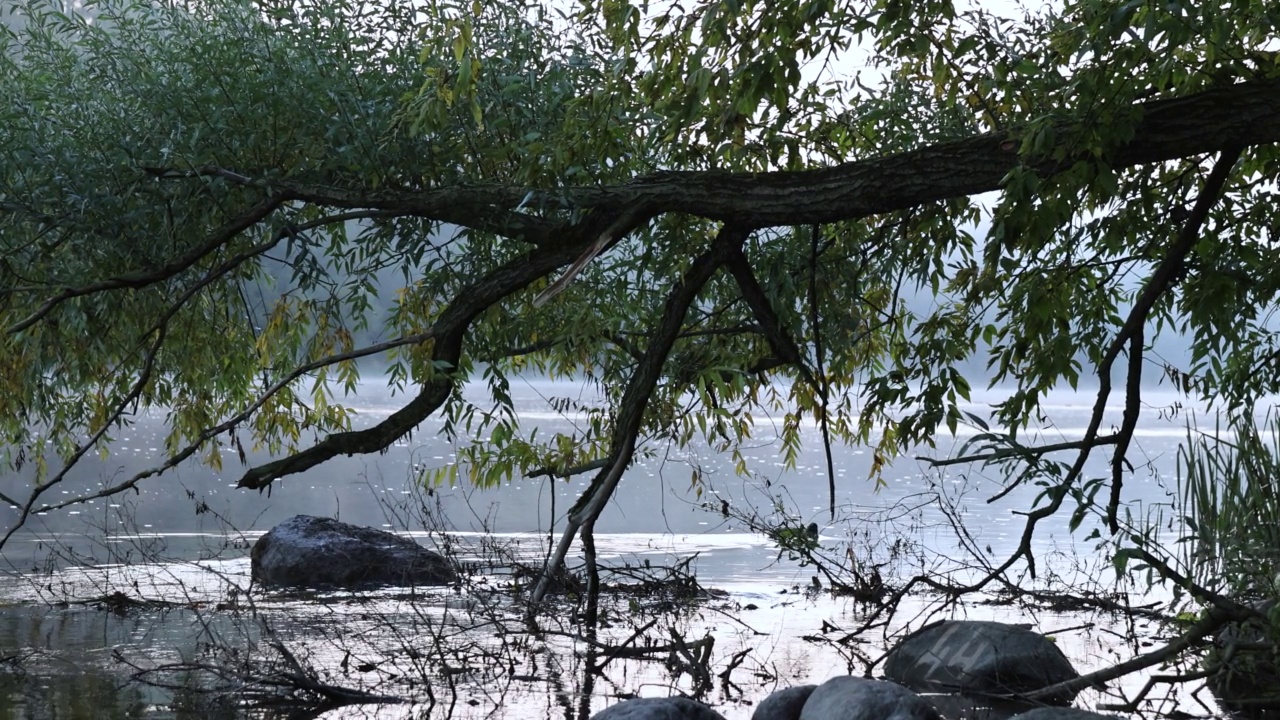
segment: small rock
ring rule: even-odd
[[[801,711],[806,702],[817,686],[811,684],[791,687],[776,691],[759,703],[752,715],[752,720],[796,720],[800,717]]]
[[[603,709],[591,716],[591,720],[724,720],[723,716],[706,705],[685,697],[671,698],[642,698],[627,700]]]
[[[283,522],[257,540],[251,552],[251,572],[254,582],[264,585],[298,587],[341,587],[346,588],[393,585],[443,585],[454,581],[456,576],[449,562],[439,554],[427,549],[410,539],[379,530],[343,523],[332,519],[298,515]]]
[[[933,707],[917,694],[893,682],[848,676],[842,676],[831,679],[814,689],[804,705],[798,720],[942,720]]]

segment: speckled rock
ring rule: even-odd
[[[844,676],[831,679],[814,689],[805,703],[798,720],[941,720],[940,716],[932,706],[917,694],[893,682],[848,676]]]
[[[375,529],[348,524],[327,518],[299,515],[282,522],[258,540],[251,551],[251,572],[254,583],[271,586],[326,588],[331,587],[353,588],[377,586],[442,585],[456,580],[452,567],[441,555],[423,547],[411,539]]]
[[[817,686],[812,684],[791,687],[776,691],[759,703],[752,715],[752,720],[797,720],[800,716],[802,709],[806,702]]]
[[[709,707],[691,699],[680,697],[671,698],[643,698],[627,700],[603,709],[592,716],[590,720],[724,720],[722,715]]]

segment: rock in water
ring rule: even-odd
[[[800,716],[802,709],[806,702],[817,686],[810,684],[786,688],[773,693],[763,700],[756,708],[752,715],[752,720],[797,720]]]
[[[996,622],[966,621],[943,621],[923,628],[907,637],[892,650],[886,659],[885,673],[888,678],[919,692],[953,692],[983,694],[1025,693],[1078,677],[1078,673],[1053,641],[1032,630]],[[1062,693],[1042,700],[1051,704],[1069,704],[1075,693]]]
[[[816,688],[809,696],[799,716],[799,720],[942,720],[934,708],[919,695],[893,682],[848,676],[841,676],[829,680]]]
[[[627,700],[603,709],[592,716],[590,720],[724,720],[723,716],[709,707],[691,699],[680,697],[671,698],[643,698]]]
[[[1222,705],[1239,717],[1253,719],[1265,719],[1280,718],[1280,654],[1275,643],[1276,631],[1268,619],[1253,618],[1246,621],[1229,623],[1218,631],[1215,643],[1205,661],[1207,666],[1219,666],[1221,670],[1209,678],[1209,686]],[[1268,600],[1254,604],[1255,608],[1269,618],[1273,616],[1276,601]]]
[[[439,554],[423,547],[410,539],[379,530],[352,525],[327,518],[299,515],[280,523],[256,542],[251,552],[251,569],[254,582],[270,586],[355,588],[377,586],[440,585],[452,582],[456,577],[451,565]]]

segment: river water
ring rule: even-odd
[[[275,637],[336,684],[414,698],[419,705],[361,705],[332,711],[325,717],[577,717],[584,692],[593,711],[630,694],[663,695],[689,690],[695,678],[661,663],[617,661],[597,676],[587,672],[584,645],[553,630],[524,645],[500,631],[519,613],[483,588],[511,581],[498,559],[535,561],[544,553],[560,517],[588,481],[521,480],[490,490],[435,487],[427,494],[415,481],[419,470],[451,462],[457,452],[440,437],[441,421],[432,418],[383,455],[336,459],[309,472],[278,481],[267,494],[234,489],[243,466],[228,447],[222,473],[190,462],[130,493],[34,516],[4,549],[0,585],[0,660],[17,655],[9,670],[0,662],[0,717],[204,717],[217,710],[167,674],[168,692],[124,682],[131,672],[207,660],[227,648],[263,654]],[[927,571],[971,578],[981,571],[982,556],[998,562],[1012,550],[1041,488],[1028,484],[989,504],[1004,480],[993,470],[958,465],[943,472],[914,457],[901,458],[885,471],[881,488],[868,478],[872,458],[868,448],[835,447],[838,516],[828,515],[826,464],[816,428],[807,428],[797,468],[785,469],[773,425],[757,418],[756,443],[746,452],[754,474],[745,480],[723,458],[706,449],[678,452],[657,448],[629,471],[596,527],[600,557],[616,565],[651,569],[687,560],[702,587],[721,591],[656,627],[666,640],[714,637],[713,672],[720,672],[745,650],[730,679],[704,696],[728,718],[748,718],[755,701],[775,688],[855,671],[881,655],[892,634],[944,616],[1024,621],[1054,635],[1082,673],[1135,654],[1156,630],[1126,627],[1118,619],[978,603],[945,607],[935,598],[911,599],[888,625],[848,643],[832,642],[865,620],[866,607],[811,589],[815,571],[789,557],[748,521],[820,525],[820,552],[835,563],[879,566],[887,581]],[[248,549],[260,533],[298,513],[413,533],[425,542],[448,542],[477,570],[466,594],[447,589],[414,596],[248,596]],[[1130,454],[1135,466],[1125,485],[1125,505],[1135,522],[1164,526],[1173,541],[1176,459],[1189,411],[1174,396],[1152,393]],[[1040,528],[1035,545],[1043,586],[1086,586],[1097,591],[1137,593],[1143,589],[1115,583],[1110,564],[1089,535],[1098,523],[1090,517],[1072,534],[1063,515]],[[111,457],[86,463],[45,496],[57,501],[115,482],[162,459],[164,414],[154,411],[116,440]],[[552,411],[552,397],[589,401],[574,384],[517,378],[510,389],[522,425],[546,434],[569,431],[582,418]],[[1091,394],[1062,393],[1047,399],[1044,418],[1023,442],[1059,442],[1081,438],[1094,399]],[[352,403],[360,425],[372,424],[397,409],[399,399],[368,385]],[[667,598],[643,596],[614,609],[612,638],[625,640],[638,620]],[[1085,706],[1106,703],[1141,686],[1140,677],[1080,698]],[[970,436],[963,431],[920,453],[943,457],[956,453]],[[117,592],[161,605],[127,607],[88,602]],[[0,479],[2,491],[13,497],[30,480],[19,475]],[[1202,711],[1183,695],[1154,708]],[[1107,475],[1106,455],[1096,455],[1086,476]],[[0,507],[0,524],[6,529],[19,517],[16,508]],[[995,394],[976,401],[969,410],[984,415]],[[1111,407],[1104,428],[1119,425],[1120,407]],[[705,481],[690,484],[695,465]],[[428,691],[415,677],[433,677]]]

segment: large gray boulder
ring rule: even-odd
[[[810,694],[799,715],[799,720],[942,720],[934,708],[919,695],[893,682],[848,676],[842,676],[831,679],[819,686]]]
[[[891,651],[886,660],[885,673],[888,678],[919,692],[953,692],[993,695],[1025,693],[1078,677],[1078,673],[1053,641],[1036,632],[1017,626],[994,622],[968,621],[943,621],[925,627],[905,638]],[[1075,693],[1060,693],[1053,697],[1040,699],[1050,704],[1068,705]]]
[[[809,684],[807,685],[795,686],[776,691],[759,703],[752,715],[751,720],[797,720],[800,716],[803,707],[810,696],[818,686]]]
[[[448,584],[457,578],[448,560],[410,539],[379,530],[343,523],[332,519],[298,515],[279,524],[256,542],[251,552],[251,573],[255,583],[272,586],[325,588],[330,587],[353,588],[362,587]]]
[[[599,711],[592,716],[590,720],[724,720],[722,715],[704,704],[688,698],[674,697],[670,698],[642,698],[627,700]]]

